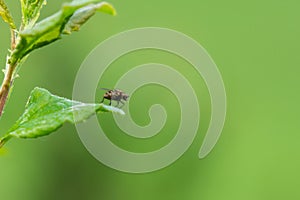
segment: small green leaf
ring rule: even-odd
[[[4,1],[5,0],[0,0],[0,15],[5,22],[8,23],[11,29],[16,29],[16,27],[12,17]]]
[[[42,6],[46,4],[46,0],[21,0],[22,14],[22,26],[21,24],[22,30],[28,28],[32,28],[34,24],[35,24],[39,17]]]
[[[63,34],[71,34],[71,32],[76,31],[78,31],[83,24],[92,16],[98,11],[113,15],[116,15],[116,11],[114,9],[110,4],[104,2],[102,3],[96,4],[92,4],[79,9],[75,12],[69,20],[64,29]]]
[[[36,24],[30,29],[26,29],[20,32],[19,35],[20,39],[11,57],[10,63],[15,63],[16,61],[21,59],[25,56],[30,52],[36,49],[51,43],[61,38],[61,35],[68,32],[69,33],[74,29],[82,24],[87,21],[94,9],[103,12],[111,14],[115,14],[115,11],[111,5],[105,2],[98,3],[101,1],[99,0],[77,0],[63,5],[60,11],[47,18]],[[81,11],[72,19],[73,14],[78,10]],[[68,26],[67,30],[65,30],[65,27],[69,22],[71,18],[72,20]],[[88,10],[88,14],[82,11],[85,9]],[[82,17],[82,19],[79,18]]]
[[[52,94],[48,91],[44,89],[40,88],[35,88],[32,92],[26,105],[24,113],[7,133],[5,136],[0,139],[0,147],[8,140],[13,137],[22,138],[35,138],[47,135],[53,132],[63,125],[65,122],[76,123],[81,122],[87,119],[96,113],[107,112],[112,112],[121,114],[125,113],[120,109],[102,104],[88,104],[70,100]]]

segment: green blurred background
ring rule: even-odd
[[[129,69],[139,64],[150,62],[156,62],[170,65],[178,70],[190,80],[200,100],[201,112],[200,130],[193,144],[179,160],[167,168],[149,174],[127,174],[106,167],[91,156],[82,144],[73,125],[67,124],[50,136],[34,140],[23,140],[13,139],[5,146],[7,152],[0,157],[0,199],[6,200],[25,199],[31,200],[48,199],[99,199],[112,200],[121,199],[128,200],[177,199],[202,200],[265,199],[299,199],[300,163],[300,127],[299,123],[300,109],[300,95],[296,88],[299,83],[300,63],[300,25],[300,2],[295,0],[277,1],[266,0],[240,1],[236,0],[220,1],[205,0],[167,1],[146,1],[130,0],[124,1],[110,0],[119,12],[116,17],[100,14],[95,15],[80,31],[38,51],[33,52],[20,71],[20,76],[15,83],[15,87],[0,123],[0,130],[3,134],[24,111],[24,106],[31,90],[36,86],[43,87],[58,95],[71,98],[74,79],[82,61],[95,46],[105,39],[120,32],[137,27],[155,26],[169,28],[185,33],[200,43],[210,54],[218,66],[226,87],[228,106],[226,123],[220,139],[212,152],[204,160],[198,160],[197,155],[210,119],[210,105],[208,93],[201,77],[195,74],[191,66],[172,54],[151,50],[147,50],[131,53],[114,62],[101,81],[101,85],[112,87],[121,75]],[[180,115],[176,98],[166,89],[156,85],[146,85],[131,96],[130,107],[134,119],[140,126],[149,123],[148,110],[153,103],[162,103],[168,112],[174,113],[168,119],[166,126],[158,136],[144,141],[130,138],[117,129],[110,114],[98,117],[111,140],[125,149],[141,152],[157,149],[172,139],[177,128]],[[0,40],[0,61],[4,66],[9,40],[9,32],[6,24],[0,22],[1,35]],[[61,2],[49,1],[47,6],[43,9],[41,17],[46,17],[60,8]],[[7,1],[15,19],[20,19],[19,1]],[[99,93],[98,98],[103,94]]]

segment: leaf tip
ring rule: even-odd
[[[12,136],[8,134],[4,135],[1,139],[0,137],[0,150],[1,150],[3,146]]]
[[[102,108],[106,111],[107,111],[123,115],[125,115],[125,112],[122,110],[113,106],[106,105],[102,103],[100,104]]]
[[[99,7],[99,11],[109,14],[113,16],[116,16],[117,14],[116,10],[113,6],[113,5],[107,2],[101,2]]]

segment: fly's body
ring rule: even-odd
[[[117,101],[117,105],[118,107],[120,102],[123,105],[120,107],[124,106],[125,102],[128,100],[129,96],[129,95],[123,92],[122,90],[116,89],[111,90],[111,89],[102,88],[100,89],[107,90],[107,91],[104,95],[102,100],[101,103],[103,103],[105,99],[111,100],[110,101],[109,105],[113,104],[112,103],[112,100]]]

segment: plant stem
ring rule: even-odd
[[[6,103],[9,92],[10,89],[13,82],[13,73],[15,69],[16,65],[14,63],[13,65],[9,64],[8,63],[8,67],[6,69],[5,75],[0,91],[0,117],[2,114],[3,110]]]
[[[1,86],[0,93],[0,115],[1,117],[9,94],[10,89],[13,83],[13,77],[14,71],[16,67],[17,63],[10,63],[9,58],[6,61],[6,63],[5,76]],[[15,30],[13,29],[11,29],[11,52],[15,49],[16,43],[16,37]]]
[[[12,52],[15,48],[16,44],[16,35],[15,31],[17,30],[11,29],[10,28],[11,36],[11,50]]]

